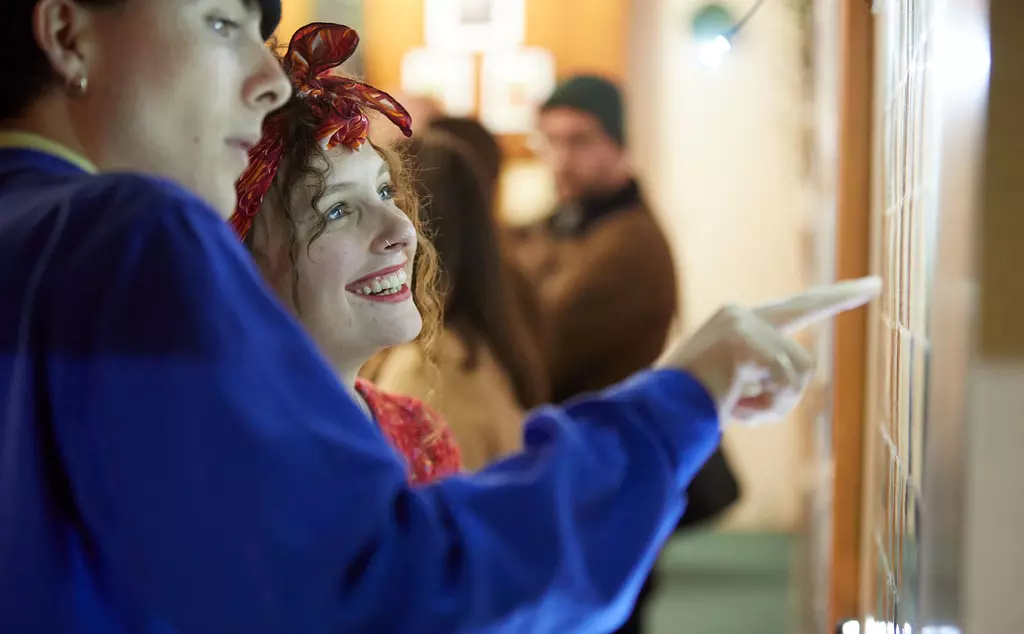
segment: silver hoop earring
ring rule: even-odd
[[[81,98],[88,92],[88,77],[83,74],[75,80],[70,80],[68,83],[68,93],[74,98]]]

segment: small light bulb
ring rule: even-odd
[[[841,627],[841,634],[860,634],[860,625],[859,621],[850,620],[843,623]]]
[[[699,44],[697,54],[699,63],[706,68],[713,69],[720,65],[726,54],[731,50],[732,46],[729,40],[723,35],[719,35],[712,39]]]

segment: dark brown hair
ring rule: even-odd
[[[445,325],[460,333],[470,351],[465,362],[467,368],[475,367],[482,346],[487,345],[510,376],[519,403],[526,409],[547,401],[547,384],[539,351],[527,328],[508,276],[507,264],[500,252],[497,231],[491,208],[491,197],[474,165],[470,150],[457,139],[438,131],[429,131],[396,144],[407,155],[420,199],[423,220],[433,237],[441,265],[442,291],[445,298]]]
[[[36,41],[32,26],[36,0],[0,0],[0,54],[0,122],[23,115],[30,105],[46,91],[60,81],[43,52]],[[123,4],[126,0],[77,0],[80,5],[98,8],[112,7]]]
[[[33,102],[61,81],[36,41],[33,29],[33,16],[38,0],[0,0],[0,93],[0,121],[6,121],[23,115]],[[242,0],[246,7],[259,7],[262,15],[261,28],[265,37],[269,37],[280,18],[280,3],[276,0]],[[129,0],[76,0],[76,4],[95,9],[116,8]]]
[[[256,225],[268,221],[267,212],[283,215],[288,232],[293,294],[292,300],[301,316],[297,293],[298,269],[296,265],[299,245],[296,227],[311,213],[315,215],[317,224],[304,248],[309,249],[314,241],[326,231],[327,221],[314,211],[325,192],[330,171],[330,162],[326,152],[320,145],[315,135],[321,124],[320,119],[305,99],[294,96],[271,116],[281,120],[285,153],[262,207],[254,219],[254,228],[247,234],[246,244],[251,248]],[[400,155],[393,150],[375,145],[374,148],[387,164],[395,192],[394,203],[410,217],[417,233],[418,245],[414,263],[412,288],[415,302],[422,316],[423,326],[418,340],[431,352],[440,328],[442,306],[437,290],[438,263],[435,248],[423,231],[419,211],[419,200]],[[316,180],[312,205],[292,210],[290,193],[303,184],[307,176]],[[274,39],[267,44],[280,54],[284,51]],[[262,254],[253,252],[254,258],[259,264]]]
[[[482,123],[475,119],[467,117],[442,117],[432,120],[429,124],[429,128],[447,133],[465,143],[472,153],[481,175],[484,179],[489,192],[493,195],[496,190],[500,175],[503,161],[502,150],[497,139]]]

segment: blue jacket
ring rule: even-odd
[[[719,442],[715,406],[697,382],[681,372],[649,372],[598,396],[535,412],[526,425],[526,451],[481,473],[415,489],[407,484],[405,468],[377,429],[352,402],[300,327],[277,305],[230,228],[204,204],[173,184],[137,175],[90,175],[59,157],[34,150],[0,148],[0,632],[7,634],[195,634],[543,632],[604,632],[623,620],[657,551],[681,513],[680,493]]]

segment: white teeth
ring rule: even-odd
[[[359,291],[364,295],[391,295],[400,291],[406,283],[408,279],[407,274],[403,268],[395,273],[376,278],[369,282]]]

